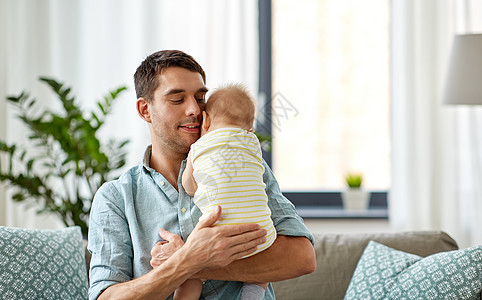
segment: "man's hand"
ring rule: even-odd
[[[191,234],[186,244],[191,251],[200,254],[199,261],[208,261],[213,265],[209,268],[215,268],[225,266],[231,262],[256,251],[258,245],[264,243],[265,239],[266,231],[259,228],[258,224],[248,224],[233,226],[212,227],[221,215],[221,208],[218,206],[213,213],[207,215],[201,219]],[[185,244],[181,237],[166,230],[160,228],[159,235],[165,240],[155,244],[151,251],[151,259],[150,263],[153,268],[157,267],[163,263]]]
[[[258,245],[263,244],[266,240],[266,230],[260,228],[259,224],[249,224],[212,227],[221,216],[221,207],[218,205],[214,211],[201,219],[192,232],[185,245],[191,251],[196,253],[197,260],[201,262],[208,262],[207,268],[218,268],[226,266],[232,262],[256,251]]]
[[[153,268],[157,267],[167,260],[173,254],[180,248],[184,245],[184,242],[179,235],[170,232],[162,228],[158,232],[160,237],[164,239],[164,241],[161,241],[155,244],[151,251],[151,258],[150,263]]]

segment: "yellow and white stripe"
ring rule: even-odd
[[[203,214],[207,214],[219,204],[222,208],[222,215],[215,226],[225,226],[252,223],[256,223],[267,230],[267,241],[258,247],[256,251],[248,257],[264,250],[270,246],[276,238],[276,232],[271,217],[271,212],[267,204],[268,200],[263,179],[264,168],[262,164],[261,149],[257,137],[252,133],[240,128],[222,128],[207,133],[191,146],[191,157],[194,170],[193,174],[198,187],[194,197],[194,203],[199,207]]]

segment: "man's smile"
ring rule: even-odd
[[[198,123],[190,123],[188,124],[184,124],[179,126],[180,129],[187,132],[192,133],[199,133],[200,124]]]

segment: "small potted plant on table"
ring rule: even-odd
[[[362,189],[363,177],[361,174],[350,173],[345,176],[345,181],[349,189],[343,191],[341,195],[343,204],[343,207],[347,210],[365,210],[369,207],[370,193]]]

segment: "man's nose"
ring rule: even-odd
[[[197,116],[201,114],[201,111],[200,104],[195,97],[189,97],[188,101],[186,101],[186,114],[189,116]]]

